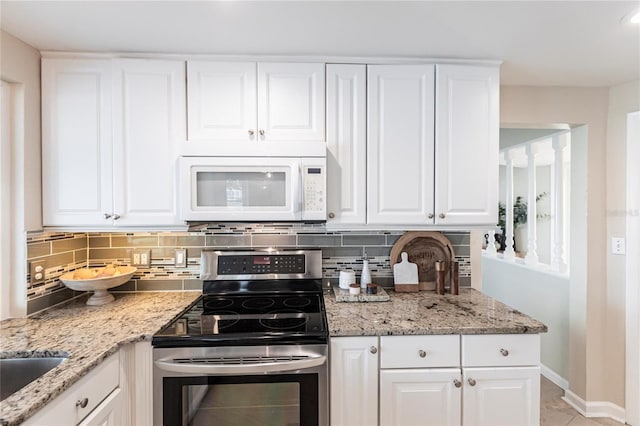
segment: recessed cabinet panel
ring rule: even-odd
[[[444,65],[437,65],[436,116],[436,223],[447,225],[482,224],[493,225],[497,224],[498,194],[497,184],[499,139],[499,70],[495,67]]]
[[[117,189],[114,193],[114,212],[122,217],[114,223],[122,226],[131,225],[163,225],[178,224],[176,178],[177,145],[185,136],[185,91],[184,82],[185,64],[181,61],[118,60],[114,64],[114,100],[118,113],[114,115],[114,182]]]
[[[371,224],[423,224],[432,223],[434,184],[434,65],[381,65],[368,67],[368,168],[367,172],[368,202],[367,222]]]
[[[330,425],[335,426],[378,425],[378,337],[371,336],[369,337],[339,337],[330,339],[330,395],[331,399],[330,410]]]
[[[257,135],[256,108],[256,64],[252,62],[234,62],[188,61],[187,81],[189,105],[188,118],[188,140],[207,140],[216,139],[248,141],[255,140]]]
[[[329,191],[327,195],[327,225],[358,224],[365,224],[366,220],[366,65],[328,64],[327,69],[327,177]]]
[[[42,61],[42,128],[43,138],[42,157],[43,179],[43,222],[44,226],[89,225],[102,221],[104,212],[111,212],[112,173],[111,162],[111,64],[109,60],[46,59]]]
[[[324,141],[325,86],[324,63],[258,63],[258,123],[259,139],[271,142],[276,141]]]
[[[455,386],[455,382],[461,379],[460,368],[445,368],[441,369],[418,369],[380,370],[380,426],[412,426],[416,425],[439,426],[459,426],[461,417],[461,389]]]
[[[540,381],[540,367],[505,367],[503,368],[469,368],[463,369],[464,396],[463,407],[463,425],[468,426],[476,425],[507,426],[519,425],[524,426],[539,425]]]

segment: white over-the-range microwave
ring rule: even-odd
[[[180,158],[179,169],[181,208],[181,218],[186,221],[326,221],[326,157],[287,158],[281,157],[189,157],[185,156]]]

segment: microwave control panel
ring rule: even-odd
[[[303,166],[303,179],[304,203],[303,210],[306,212],[319,212],[323,213],[325,209],[325,184],[326,180],[323,166]]]

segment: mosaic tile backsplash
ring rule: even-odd
[[[233,249],[279,247],[287,248],[306,247],[322,248],[323,253],[323,274],[326,280],[336,284],[340,269],[354,269],[359,277],[364,257],[368,258],[373,281],[384,286],[393,286],[393,276],[389,257],[392,246],[404,232],[400,231],[327,231],[323,224],[283,223],[271,224],[235,224],[226,223],[203,225],[196,231],[185,232],[69,233],[44,233],[30,234],[27,238],[28,263],[37,260],[46,260],[45,282],[31,286],[29,274],[27,278],[27,311],[31,314],[80,295],[64,286],[58,279],[63,273],[88,266],[97,267],[111,263],[130,266],[133,249],[148,249],[152,252],[150,268],[139,268],[131,281],[111,291],[200,290],[202,282],[199,278],[200,256],[202,249]],[[460,282],[462,286],[469,286],[471,281],[470,244],[470,232],[445,232],[445,236],[451,241],[460,267]],[[187,249],[187,266],[183,268],[174,267],[175,249]]]

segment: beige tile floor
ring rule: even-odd
[[[541,375],[541,401],[540,426],[619,426],[623,424],[608,418],[586,418],[580,414],[562,399],[565,391]]]

